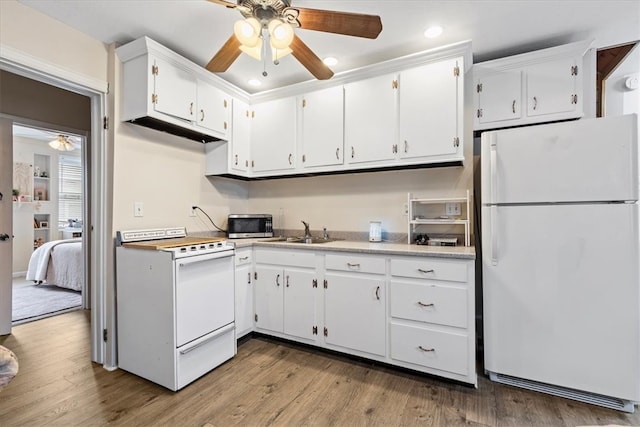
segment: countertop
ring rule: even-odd
[[[323,243],[310,244],[298,243],[284,242],[278,238],[267,238],[265,239],[228,239],[235,244],[238,249],[246,247],[266,247],[303,250],[349,252],[384,255],[394,255],[423,256],[447,258],[468,259],[473,260],[476,258],[475,247],[458,246],[454,247],[417,245],[395,242],[375,242],[361,241],[339,240]]]

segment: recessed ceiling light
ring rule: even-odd
[[[337,58],[333,57],[327,57],[323,59],[323,63],[328,66],[333,66],[337,64],[338,62]]]
[[[440,26],[435,25],[430,27],[425,30],[424,35],[427,38],[433,38],[437,37],[441,35],[444,29]]]
[[[249,85],[255,87],[257,87],[261,85],[261,81],[257,79],[250,79],[248,82]]]

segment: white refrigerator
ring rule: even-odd
[[[634,114],[486,132],[481,137],[481,170],[484,349],[485,370],[493,380],[630,412],[640,400],[640,265],[638,142],[638,116]]]

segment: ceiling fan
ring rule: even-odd
[[[330,79],[334,74],[310,48],[293,32],[293,28],[298,28],[373,39],[377,38],[382,29],[380,16],[294,7],[292,7],[289,0],[240,0],[236,3],[224,0],[207,0],[214,3],[238,10],[246,20],[237,21],[234,27],[234,33],[208,63],[205,67],[212,72],[225,72],[237,58],[243,52],[259,60],[266,56],[266,44],[262,41],[268,37],[273,60],[276,65],[279,59],[290,53],[312,74],[319,80]]]

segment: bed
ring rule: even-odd
[[[57,240],[44,243],[34,251],[30,259],[26,276],[26,280],[30,280],[39,283],[44,283],[78,291],[82,290],[84,280],[83,265],[83,261],[82,238],[75,239]]]

